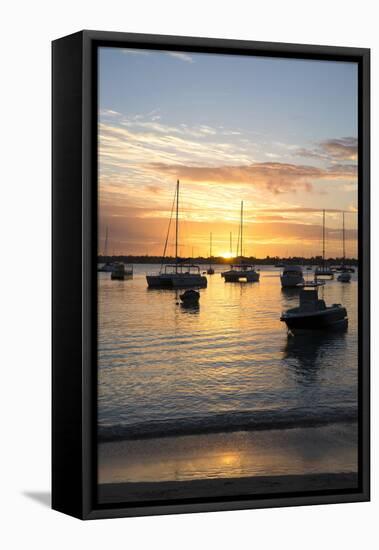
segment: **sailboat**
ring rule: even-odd
[[[175,238],[175,264],[170,264],[162,265],[159,274],[150,274],[146,275],[147,284],[149,288],[156,288],[160,289],[165,288],[174,289],[191,287],[196,288],[207,287],[207,278],[201,275],[200,267],[191,263],[181,262],[178,256],[179,243],[179,200],[180,184],[178,179],[177,181],[174,202],[176,202],[176,215]],[[172,212],[171,213],[166,240],[164,249],[163,258],[165,257],[171,224]]]
[[[100,265],[97,270],[99,272],[113,272],[115,268],[116,266],[117,268],[117,262],[109,262],[109,261]],[[104,242],[103,257],[107,257],[108,255],[108,235],[109,237],[108,224],[106,227],[105,240]]]
[[[351,278],[350,270],[347,269],[345,265],[345,212],[343,212],[343,226],[342,230],[343,238],[343,257],[342,264],[339,270],[340,274],[338,275],[337,279],[339,282],[348,283],[350,282]]]
[[[207,269],[207,274],[211,275],[215,273],[215,271],[213,267],[212,266],[212,233],[210,233],[210,264],[208,270]]]
[[[224,277],[225,282],[239,282],[240,280],[244,280],[247,282],[259,282],[260,274],[256,271],[254,266],[250,264],[242,262],[243,254],[243,201],[241,201],[240,225],[239,232],[239,240],[237,248],[237,258],[239,253],[239,255],[241,262],[237,264],[233,264],[230,266],[230,270],[223,272],[222,276]]]
[[[323,238],[322,260],[322,265],[317,267],[315,271],[315,279],[322,277],[327,278],[334,279],[334,273],[326,263],[325,258],[325,208],[323,211],[323,235],[322,240]]]

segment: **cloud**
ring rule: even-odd
[[[187,63],[191,64],[195,62],[192,56],[184,52],[167,51],[162,52],[166,55]],[[122,50],[123,54],[128,55],[135,55],[148,56],[155,53],[163,53],[159,50],[136,49],[130,48],[126,48]]]
[[[331,161],[356,161],[358,156],[358,140],[354,137],[345,137],[340,138],[324,140],[318,143],[315,148],[311,149],[304,148],[300,148],[296,151],[296,155],[310,158],[325,159]]]
[[[102,109],[100,112],[100,116],[109,117],[123,116],[119,112],[111,109]]]
[[[151,51],[151,50],[140,49],[124,48],[126,49],[122,49],[123,54],[129,55],[127,54],[136,55],[143,55],[145,56],[150,55]]]
[[[227,165],[211,167],[185,165],[181,164],[169,164],[161,162],[153,162],[146,166],[152,170],[188,181],[201,183],[234,184],[249,184],[266,189],[275,194],[304,190],[308,192],[312,191],[312,181],[317,180],[339,180],[354,179],[356,175],[356,165],[338,165],[325,169],[312,166],[273,162],[253,163],[245,165]]]
[[[155,194],[159,194],[162,190],[162,188],[157,185],[154,185],[150,184],[152,185],[147,185],[146,188],[148,190]]]
[[[168,55],[175,58],[183,61],[189,63],[194,63],[194,61],[193,57],[188,54],[181,52],[166,52],[167,54]]]
[[[195,164],[202,165],[247,163],[251,161],[251,155],[247,153],[246,147],[234,142],[230,142],[215,135],[216,131],[209,126],[203,126],[184,127],[180,125],[170,126],[159,121],[147,121],[123,119],[118,126],[104,122],[99,123],[99,141],[100,169],[102,174],[106,171],[113,174],[116,170],[125,175],[127,170],[133,170],[150,177],[154,174],[152,170],[145,167],[154,162],[170,165],[179,164]]]
[[[271,213],[279,212],[283,214],[288,214],[297,213],[301,214],[306,213],[319,213],[323,210],[319,208],[303,207],[286,207],[284,206],[280,208],[264,208],[260,209],[260,212],[264,212]],[[328,208],[325,210],[329,213],[341,213],[345,210],[339,209]]]

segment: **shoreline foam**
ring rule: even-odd
[[[219,413],[207,416],[150,421],[131,425],[122,425],[102,426],[98,427],[98,439],[101,443],[117,441],[172,437],[218,433],[226,433],[240,431],[264,431],[297,428],[309,428],[341,423],[352,423],[357,421],[357,411],[355,407],[343,408],[338,407],[315,412],[303,408],[289,409],[246,411]]]

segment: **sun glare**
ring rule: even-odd
[[[222,257],[226,259],[234,257],[232,256],[234,255],[230,252],[224,252],[220,254],[221,256]]]

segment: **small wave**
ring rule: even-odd
[[[247,431],[285,429],[322,426],[328,424],[357,422],[357,410],[353,407],[349,408],[338,408],[315,411],[311,411],[302,408],[290,409],[230,412],[198,417],[184,418],[165,420],[157,420],[129,425],[120,424],[107,426],[99,426],[98,431],[99,442],[107,442],[125,440],[169,437],[239,431]]]

